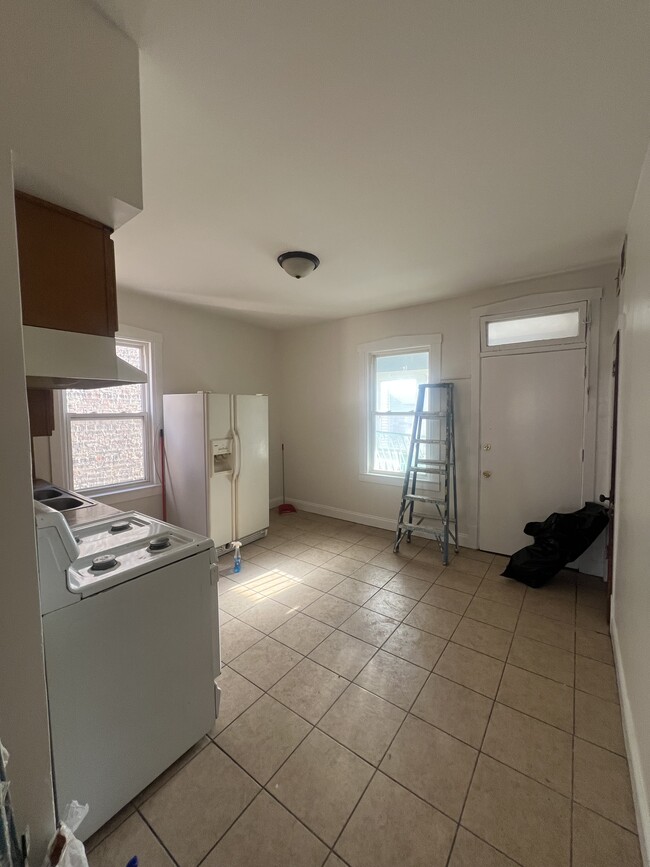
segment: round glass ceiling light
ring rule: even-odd
[[[313,254],[302,251],[291,251],[279,255],[277,261],[287,274],[297,279],[304,278],[314,271],[320,264],[319,258]]]

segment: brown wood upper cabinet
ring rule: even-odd
[[[86,217],[21,192],[16,192],[15,201],[23,319],[25,325],[113,337],[117,329],[117,308],[113,241],[111,237],[112,229]]]

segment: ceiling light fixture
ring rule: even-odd
[[[311,253],[300,251],[291,251],[279,255],[277,261],[287,274],[295,278],[300,279],[307,276],[319,267],[320,261],[318,257]]]

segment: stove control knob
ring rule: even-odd
[[[147,549],[151,552],[156,552],[161,551],[169,547],[171,543],[169,536],[163,536],[158,538],[151,541]]]
[[[115,522],[111,527],[110,530],[113,533],[119,533],[131,529],[132,525],[128,520],[123,520]]]
[[[113,554],[104,554],[93,559],[91,569],[94,571],[102,571],[111,569],[118,565],[118,562],[116,558]]]

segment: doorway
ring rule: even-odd
[[[522,532],[526,522],[542,521],[552,512],[574,511],[594,496],[596,407],[597,403],[597,347],[600,290],[586,290],[505,301],[473,312],[475,323],[475,354],[472,373],[472,440],[475,450],[470,470],[474,475],[475,543],[480,549],[509,556],[533,541]],[[595,324],[594,340],[589,334]]]

